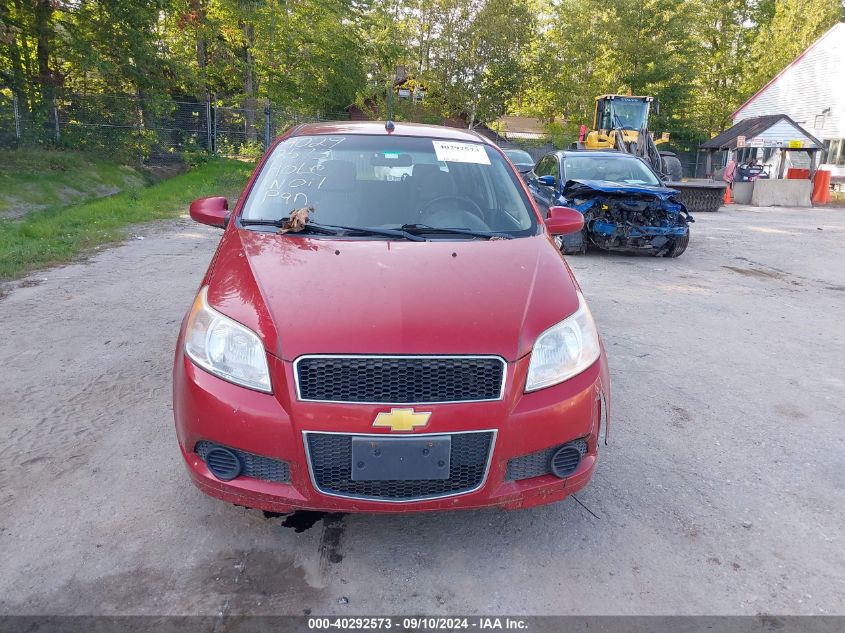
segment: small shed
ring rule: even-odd
[[[744,155],[763,147],[770,154],[779,150],[784,153],[791,152],[806,152],[809,158],[811,180],[819,163],[817,153],[825,149],[823,142],[812,135],[785,114],[775,114],[755,117],[742,120],[727,130],[702,144],[700,148],[706,151],[706,173],[712,176],[713,153],[720,151],[738,152],[737,162],[742,162]],[[778,178],[783,178],[786,160],[779,160]]]

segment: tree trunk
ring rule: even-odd
[[[27,95],[29,112],[34,112],[36,104],[35,87],[34,74],[31,67],[30,58],[31,58],[27,34],[22,28],[20,36],[21,38],[20,46],[23,59],[25,80],[24,85]],[[21,0],[14,0],[15,6],[15,12],[17,16],[23,15],[21,3]]]
[[[196,59],[201,78],[204,99],[207,100],[209,95],[209,88],[206,75],[207,61],[207,43],[205,35],[205,31],[206,15],[202,0],[189,0],[189,6],[196,19]]]
[[[0,22],[6,25],[8,34],[10,35],[8,44],[9,56],[12,69],[11,82],[11,87],[21,104],[25,104],[25,80],[20,51],[18,44],[17,33],[11,29],[19,25],[13,25],[10,11],[7,0],[0,0]]]
[[[241,21],[240,25],[244,40],[242,51],[242,60],[244,65],[243,74],[243,82],[245,99],[243,105],[247,139],[252,142],[257,141],[257,131],[255,125],[257,103],[255,97],[255,69],[252,51],[254,43],[254,28],[252,24]]]
[[[36,54],[38,69],[38,79],[41,89],[42,102],[46,105],[50,103],[54,95],[55,77],[49,65],[53,33],[52,26],[52,21],[54,9],[51,0],[34,0],[35,18]]]

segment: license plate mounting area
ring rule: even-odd
[[[448,479],[450,472],[451,437],[447,435],[441,436],[407,437],[353,437],[351,451],[352,462],[351,477],[352,481],[411,481]]]

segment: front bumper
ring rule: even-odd
[[[600,437],[608,430],[609,380],[604,352],[591,368],[565,383],[525,395],[523,391],[529,358],[508,364],[504,399],[497,401],[416,406],[415,410],[432,412],[428,425],[412,435],[427,433],[442,435],[490,430],[494,435],[485,476],[477,487],[471,491],[425,499],[405,500],[365,499],[329,494],[318,489],[307,457],[306,438],[308,433],[401,435],[372,428],[377,413],[391,410],[391,405],[374,405],[306,402],[295,400],[292,364],[268,355],[275,394],[259,393],[228,383],[196,367],[184,356],[180,340],[174,364],[174,415],[180,448],[192,480],[205,494],[240,505],[281,513],[299,509],[348,512],[400,512],[489,507],[522,508],[558,501],[584,487],[594,471]],[[290,483],[283,483],[242,476],[229,481],[217,480],[194,449],[202,440],[288,463]],[[508,460],[567,443],[578,438],[585,438],[588,448],[576,470],[564,479],[548,474],[515,481],[506,479]]]

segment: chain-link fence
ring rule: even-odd
[[[547,154],[563,148],[558,147],[550,141],[543,139],[527,139],[512,137],[506,137],[500,134],[491,128],[485,128],[477,130],[482,134],[491,140],[503,149],[517,149],[525,151],[534,159],[535,163],[541,158]]]
[[[0,147],[7,147],[15,145],[20,135],[20,127],[18,117],[17,99],[0,93]]]
[[[539,161],[543,156],[561,149],[550,142],[541,144],[528,143],[517,140],[510,140],[504,139],[504,142],[497,143],[504,149],[519,149],[525,151],[531,156],[535,163]]]
[[[266,100],[251,99],[240,102],[189,97],[173,98],[167,96],[142,98],[124,95],[61,94],[33,106],[0,91],[0,147],[11,148],[50,146],[93,152],[132,162],[159,163],[182,159],[187,152],[204,152],[235,156],[258,156],[273,138],[295,122],[346,119],[346,113],[293,113]]]
[[[129,95],[78,94],[61,93],[50,99],[40,99],[34,106],[0,89],[0,148],[50,146],[93,152],[123,161],[150,164],[181,160],[190,152],[218,153],[222,155],[258,157],[271,141],[289,127],[301,122],[348,119],[347,113],[296,112],[266,100],[246,99],[239,101],[188,96],[176,97],[163,96],[141,98]],[[524,149],[536,160],[559,147],[542,140],[507,139],[491,130],[484,130],[500,147]],[[695,151],[678,153],[686,177],[703,176],[704,164]]]

